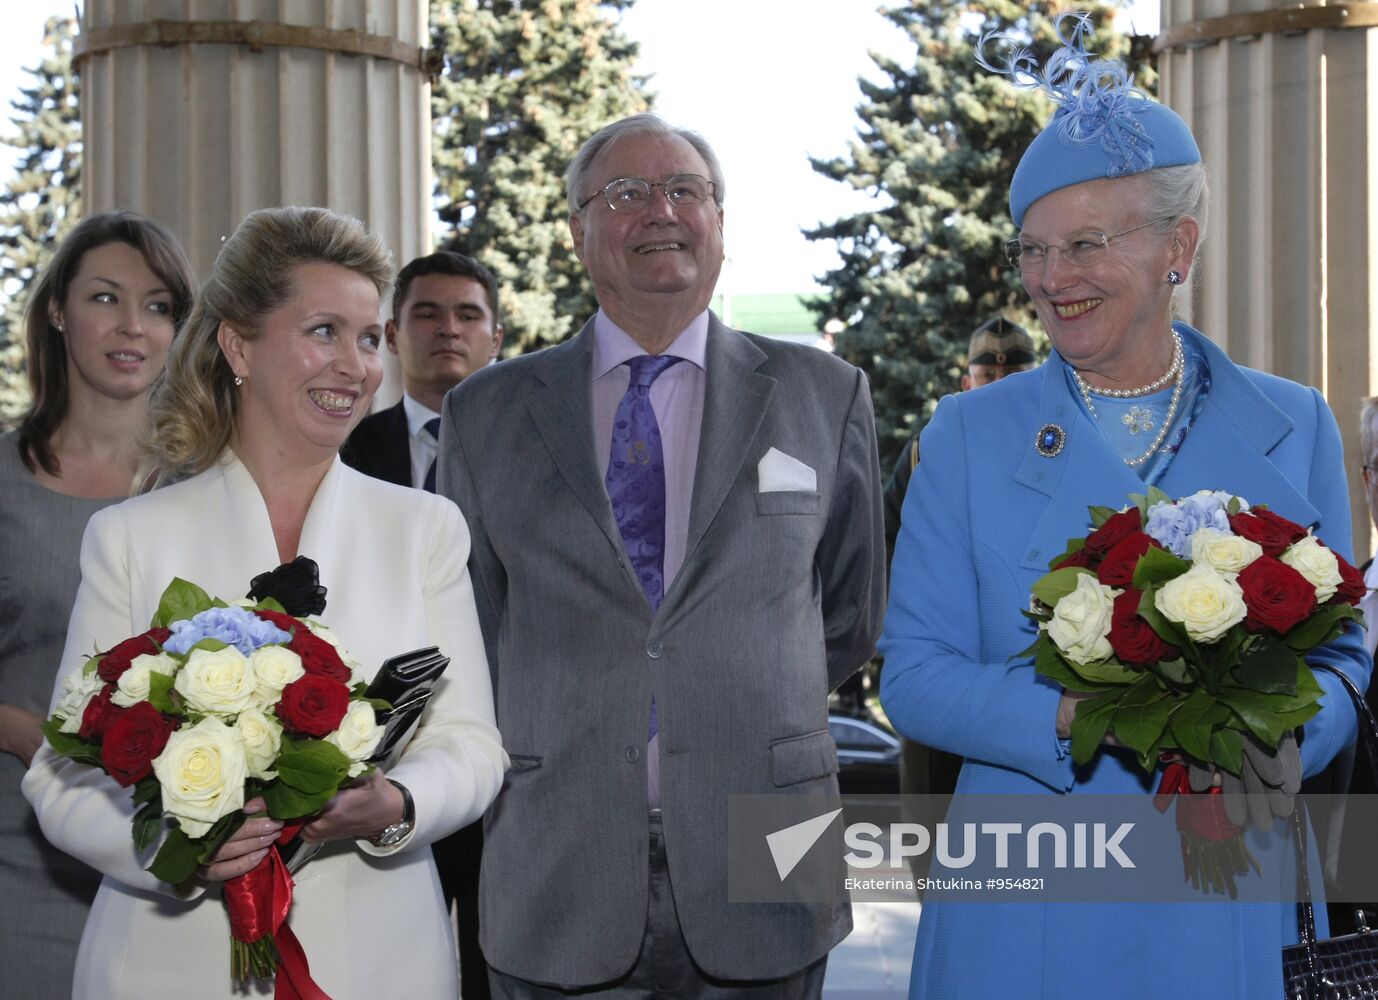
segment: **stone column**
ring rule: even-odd
[[[159,219],[182,237],[200,275],[207,273],[221,242],[250,210],[277,205],[318,205],[361,218],[390,245],[397,265],[431,249],[429,84],[426,73],[427,2],[419,0],[87,0],[74,53],[82,77],[83,211],[129,208]],[[396,398],[397,388],[386,384],[379,397]]]
[[[1358,561],[1374,550],[1360,473],[1357,415],[1361,398],[1378,388],[1378,202],[1378,40],[1378,2],[1285,5],[1279,0],[1163,0],[1161,28],[1157,41],[1162,99],[1187,119],[1201,147],[1213,190],[1211,218],[1201,258],[1202,271],[1188,317],[1238,362],[1320,388],[1334,410],[1344,441]]]

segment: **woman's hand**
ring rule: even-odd
[[[0,703],[0,751],[16,756],[28,767],[31,763],[33,757],[42,744],[44,738],[40,727],[44,721],[43,717],[15,705]]]
[[[302,838],[309,842],[322,842],[340,839],[366,838],[377,835],[386,827],[402,820],[405,808],[402,793],[386,779],[381,769],[375,769],[368,777],[362,778],[337,793],[313,821],[303,828]]]
[[[260,796],[246,803],[243,810],[249,817],[220,848],[209,863],[200,867],[197,872],[201,879],[212,882],[229,880],[253,870],[263,859],[280,834],[284,823],[266,816],[266,802]]]

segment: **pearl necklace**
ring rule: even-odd
[[[1129,467],[1136,468],[1146,463],[1162,444],[1170,430],[1178,408],[1185,380],[1182,376],[1184,371],[1184,354],[1179,334],[1173,329],[1174,350],[1172,364],[1164,374],[1148,385],[1129,390],[1092,389],[1076,369],[1072,369],[1073,376],[1089,413],[1095,418],[1096,412],[1091,396],[1093,392],[1100,395],[1118,398],[1131,398],[1146,395],[1159,390],[1172,381],[1174,386],[1167,413],[1155,438],[1146,451],[1133,459],[1123,459]]]

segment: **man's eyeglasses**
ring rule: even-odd
[[[1173,218],[1169,216],[1155,219],[1124,231],[1108,235],[1098,231],[1086,231],[1064,244],[1044,244],[1022,237],[1007,242],[1004,246],[1006,258],[1009,264],[1026,272],[1037,272],[1042,271],[1050,251],[1057,250],[1068,263],[1075,267],[1084,268],[1090,267],[1103,260],[1109,248],[1111,241]]]
[[[660,188],[671,205],[676,208],[686,208],[706,202],[715,196],[716,184],[698,174],[682,174],[670,177],[665,182],[651,183],[639,178],[618,178],[608,183],[602,190],[591,195],[577,206],[577,210],[581,211],[601,194],[612,210],[625,213],[635,213],[645,210],[651,201],[653,189]]]

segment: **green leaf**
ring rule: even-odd
[[[1266,694],[1278,694],[1293,695],[1297,694],[1298,656],[1286,643],[1270,635],[1261,635],[1256,638],[1243,653],[1238,664],[1232,672],[1231,677],[1238,686]]]
[[[1102,526],[1112,517],[1120,512],[1107,506],[1096,505],[1088,507],[1093,527],[1098,529]],[[1075,539],[1080,542],[1084,545],[1084,539]]]
[[[1190,569],[1190,564],[1165,549],[1154,546],[1149,548],[1136,564],[1133,576],[1133,585],[1136,589],[1145,590],[1151,585],[1164,583],[1181,575]]]
[[[1044,575],[1033,585],[1032,592],[1034,597],[1050,608],[1067,595],[1076,589],[1078,580],[1082,575],[1094,577],[1092,571],[1083,567],[1067,567]]]
[[[201,845],[187,836],[180,827],[172,826],[152,863],[147,870],[160,880],[174,885],[184,882],[194,874],[197,866],[200,862],[199,858]]]
[[[1084,764],[1092,758],[1103,741],[1118,704],[1117,695],[1110,693],[1094,699],[1079,701],[1076,706],[1076,712],[1070,729],[1073,759],[1078,764]]]
[[[161,799],[146,801],[136,812],[132,821],[132,833],[136,850],[142,852],[156,841],[162,829]]]
[[[1346,620],[1355,620],[1361,616],[1356,609],[1347,604],[1321,606],[1308,618],[1292,628],[1284,637],[1287,645],[1298,652],[1305,653],[1329,641],[1338,635],[1342,629],[1342,622]]]
[[[1270,749],[1276,748],[1283,734],[1313,717],[1320,709],[1319,702],[1302,697],[1300,679],[1298,696],[1267,694],[1231,686],[1222,687],[1219,694],[1220,700],[1227,704],[1254,735]]]
[[[135,784],[133,795],[133,802],[138,805],[161,799],[161,786],[156,776],[151,774]]]
[[[1139,753],[1142,759],[1157,757],[1156,747],[1172,716],[1183,702],[1159,690],[1152,700],[1140,705],[1122,705],[1115,714],[1110,727],[1119,741]],[[1156,691],[1156,683],[1151,688]]]
[[[1057,649],[1055,644],[1044,633],[1040,638],[1037,648],[1035,663],[1036,673],[1050,678],[1069,690],[1080,692],[1094,692],[1117,689],[1123,686],[1119,684],[1110,685],[1087,680],[1075,672],[1071,666]]]
[[[1211,733],[1209,751],[1209,757],[1204,759],[1218,767],[1222,768],[1237,776],[1241,774],[1243,761],[1243,744],[1241,734],[1236,730],[1228,728],[1218,728]]]
[[[1191,681],[1192,676],[1184,659],[1179,657],[1169,660],[1164,660],[1148,668],[1166,682],[1174,686],[1185,686]]]
[[[275,598],[268,597],[261,600],[254,605],[255,610],[268,610],[285,614],[287,609]]]
[[[1229,516],[1233,516],[1238,514],[1242,508],[1240,498],[1232,496],[1226,505],[1226,511]]]
[[[319,811],[334,795],[334,790],[311,793],[300,792],[279,780],[272,784],[263,794],[270,816],[277,819],[289,820],[311,815]]]
[[[1170,725],[1173,736],[1185,753],[1200,761],[1208,761],[1210,757],[1210,740],[1213,727],[1207,716],[1218,703],[1216,698],[1199,688],[1186,697],[1172,717]]]
[[[63,733],[60,728],[64,720],[58,716],[41,724],[40,728],[51,747],[61,756],[81,763],[102,766],[99,743],[83,739],[77,733]]]
[[[188,656],[191,651],[199,649],[211,652],[217,652],[226,648],[228,644],[220,640],[210,637],[206,637],[197,642],[188,652]]]
[[[196,585],[180,578],[174,578],[163,593],[152,622],[152,627],[169,627],[174,622],[191,618],[196,614],[213,606],[212,600],[206,592]]]
[[[289,786],[297,792],[309,795],[326,792],[332,795],[347,779],[351,761],[339,748],[322,740],[307,740],[303,741],[285,740],[275,765],[279,783]]]
[[[162,713],[179,717],[183,711],[180,698],[173,695],[175,675],[166,675],[156,671],[150,671],[150,683],[149,702]]]
[[[1090,664],[1069,663],[1070,668],[1088,682],[1102,686],[1122,686],[1135,684],[1144,676],[1143,672],[1133,670],[1112,659]]]
[[[1155,584],[1144,588],[1138,609],[1138,613],[1163,640],[1185,651],[1194,651],[1194,644],[1181,625],[1169,619],[1159,611],[1156,605],[1155,596],[1158,588]]]

